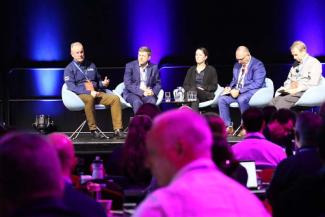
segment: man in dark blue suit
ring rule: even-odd
[[[266,71],[263,63],[259,60],[250,55],[248,48],[244,46],[239,46],[236,51],[236,55],[237,63],[235,63],[233,70],[233,78],[229,86],[225,88],[223,93],[219,98],[218,102],[219,108],[219,112],[221,117],[224,121],[227,127],[227,131],[228,131],[231,121],[229,110],[229,105],[234,102],[238,102],[241,114],[249,107],[249,100],[257,90],[265,86],[265,81]]]
[[[143,103],[150,103],[155,104],[157,100],[157,96],[161,88],[160,77],[157,65],[150,63],[151,56],[151,52],[150,48],[146,47],[140,47],[138,53],[138,60],[136,60],[126,64],[124,79],[125,88],[123,93],[123,97],[131,104],[135,114],[138,109]]]

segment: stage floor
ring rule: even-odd
[[[113,138],[113,132],[105,132],[105,135],[109,137],[109,139],[98,139],[92,138],[91,134],[88,132],[81,132],[77,139],[73,140],[75,148],[76,154],[110,154],[117,147],[125,143],[125,139],[117,139]],[[229,136],[227,139],[230,144],[234,144],[242,140],[242,137]],[[70,137],[71,133],[65,133]]]
[[[104,154],[108,153],[109,154],[117,147],[123,144],[124,144],[125,139],[117,139],[113,138],[113,132],[105,132],[104,134],[109,137],[109,139],[103,138],[105,139],[97,139],[93,138],[90,132],[83,132],[81,133],[80,133],[77,139],[73,140],[74,145],[76,154]],[[71,133],[65,133],[70,137]]]

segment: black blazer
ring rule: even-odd
[[[218,86],[218,78],[216,69],[213,66],[209,65],[208,64],[204,70],[203,84],[202,87],[205,91],[214,93]],[[193,66],[188,70],[184,81],[183,86],[186,91],[196,89],[196,66],[197,65]]]

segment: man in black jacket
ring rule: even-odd
[[[288,208],[287,204],[283,202],[283,196],[293,188],[298,181],[310,177],[315,177],[322,166],[322,161],[319,155],[318,148],[318,143],[317,139],[322,125],[322,121],[320,117],[310,112],[304,112],[299,115],[296,124],[296,141],[299,148],[296,154],[282,161],[277,167],[267,192],[267,197],[273,209],[274,216],[287,216],[283,214]]]

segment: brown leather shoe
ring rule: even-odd
[[[234,131],[233,127],[227,127],[226,130],[227,135],[233,135]]]

